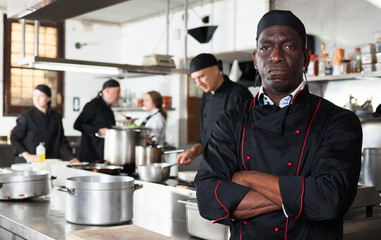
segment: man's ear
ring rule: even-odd
[[[259,69],[257,67],[256,56],[257,52],[255,51],[253,51],[252,56],[255,70],[256,69]]]
[[[309,48],[305,48],[304,53],[304,65],[303,65],[305,68],[306,70],[310,62],[311,54],[311,49]]]

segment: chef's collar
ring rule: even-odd
[[[279,103],[279,107],[282,108],[288,106],[292,101],[292,100],[298,92],[299,92],[305,87],[306,83],[306,81],[302,81],[302,83],[291,93],[287,96],[281,99]],[[263,88],[263,84],[260,88],[258,95],[258,99],[260,104],[263,105],[275,105],[275,103],[265,94]]]

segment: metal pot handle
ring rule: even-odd
[[[106,136],[98,133],[95,133],[95,135],[96,137],[104,139],[105,137]]]
[[[139,189],[143,188],[143,185],[141,184],[134,184],[133,191],[139,190]]]
[[[74,195],[75,191],[75,189],[71,189],[66,187],[67,186],[55,186],[54,188],[59,191],[66,192],[67,192],[72,195]]]

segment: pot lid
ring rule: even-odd
[[[41,180],[45,180],[49,179],[49,173],[50,172],[41,170],[37,171],[35,170],[31,170],[33,171],[15,171],[8,173],[4,173],[0,174],[0,183],[8,183],[21,182],[32,181]]]
[[[86,176],[70,177],[66,179],[66,187],[69,188],[87,190],[111,190],[131,188],[134,186],[134,178],[127,176],[119,176],[105,175],[103,176]]]

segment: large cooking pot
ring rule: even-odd
[[[104,151],[104,159],[110,163],[116,165],[123,165],[130,164],[135,165],[135,146],[146,146],[147,136],[147,128],[118,128],[114,127],[106,130],[105,138]]]
[[[87,176],[71,177],[66,179],[66,186],[57,187],[58,190],[66,192],[66,220],[72,223],[90,225],[110,225],[123,223],[132,220],[133,216],[133,192],[142,186],[134,185],[134,180],[132,177],[124,176],[116,176],[107,175],[103,176]]]
[[[154,163],[159,163],[163,162],[163,152],[162,147],[144,146],[136,146],[135,149],[135,160],[136,166],[149,164]]]
[[[366,185],[375,186],[378,191],[381,191],[381,178],[380,174],[381,170],[381,148],[364,148],[363,153],[363,163],[362,167],[363,175],[363,183]]]
[[[0,199],[5,200],[22,199],[40,196],[49,194],[49,172],[45,171],[15,171],[11,172],[0,173]]]

